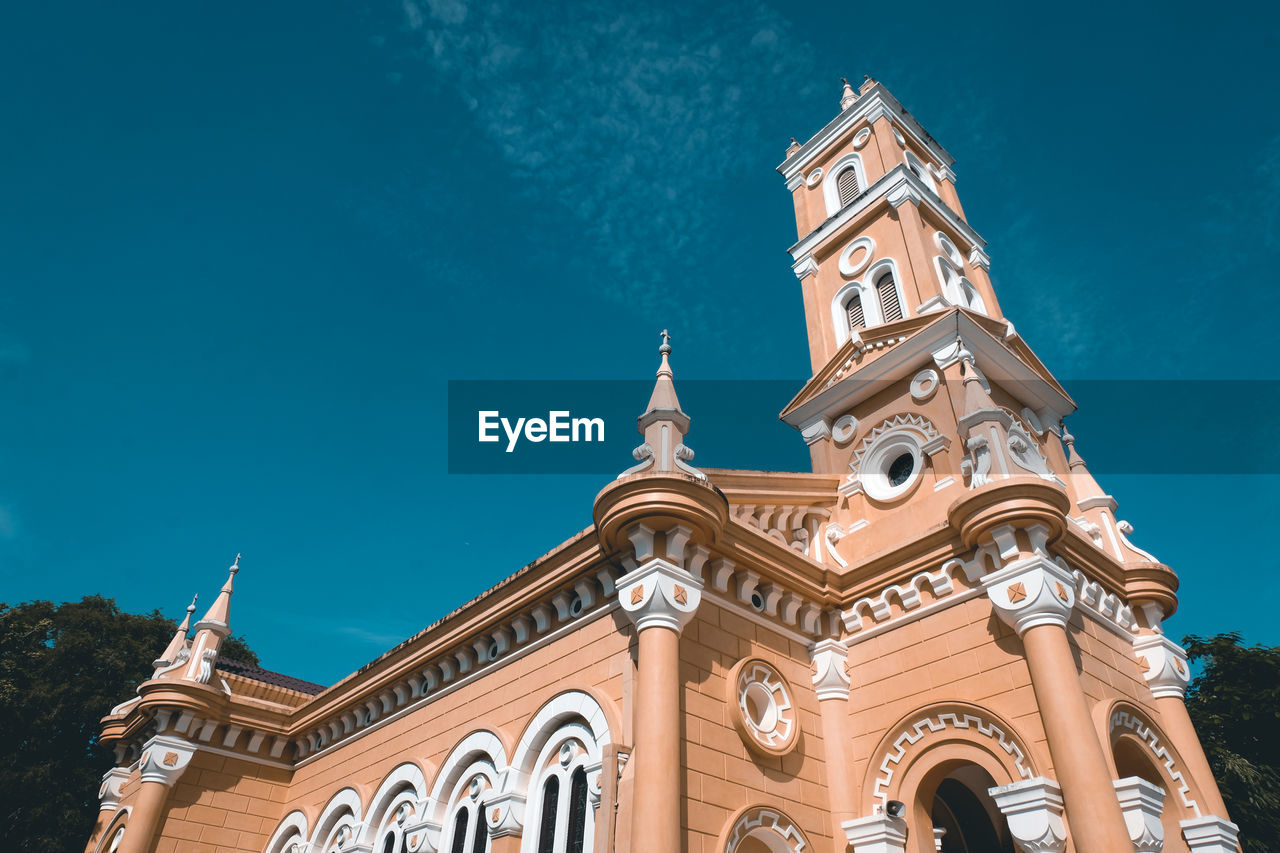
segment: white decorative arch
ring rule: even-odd
[[[272,835],[266,848],[266,853],[287,853],[289,845],[296,843],[300,845],[306,842],[308,835],[308,822],[304,813],[298,809],[286,815]]]
[[[1124,710],[1117,710],[1110,717],[1110,733],[1114,742],[1117,730],[1128,729],[1150,752],[1154,758],[1166,771],[1184,807],[1198,817],[1203,815],[1198,803],[1192,796],[1192,792],[1184,774],[1178,767],[1174,758],[1160,741],[1154,729],[1135,714]]]
[[[309,841],[312,853],[328,853],[339,832],[346,826],[352,838],[356,837],[361,829],[363,807],[358,793],[352,788],[344,788],[332,797],[323,810]]]
[[[376,846],[389,823],[395,820],[395,812],[407,802],[413,810],[404,823],[409,822],[425,804],[427,785],[424,773],[416,763],[407,762],[396,767],[384,780],[372,798],[361,839],[362,843],[372,846],[375,851],[381,849]]]
[[[760,841],[773,853],[803,853],[808,847],[807,840],[793,821],[779,810],[768,807],[751,807],[742,812],[729,830],[724,846],[724,853],[734,853],[740,844],[748,838]]]
[[[832,216],[841,209],[836,182],[841,174],[848,168],[853,168],[857,177],[860,192],[865,192],[869,185],[867,181],[865,170],[860,155],[856,153],[849,153],[839,159],[826,171],[822,181],[824,199],[827,215]]]
[[[454,748],[441,766],[431,790],[429,807],[430,817],[441,822],[448,807],[450,795],[463,780],[464,775],[476,765],[491,767],[495,778],[501,775],[507,768],[506,748],[496,734],[486,730],[479,730],[468,735]]]
[[[581,691],[570,691],[558,695],[541,708],[527,727],[512,755],[511,767],[526,775],[536,766],[534,759],[548,740],[566,722],[579,718],[585,722],[597,749],[597,753],[611,742],[611,734],[604,710],[591,694]]]
[[[925,165],[916,155],[909,151],[905,151],[905,161],[908,167],[935,195],[939,195],[939,190],[929,170]]]

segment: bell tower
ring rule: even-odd
[[[779,170],[793,196],[799,241],[790,249],[802,287],[813,371],[819,372],[851,338],[897,321],[961,306],[987,318],[1002,318],[989,278],[985,242],[966,221],[955,187],[954,160],[882,85],[868,78],[857,94],[846,80],[839,115],[804,145],[793,142]]]

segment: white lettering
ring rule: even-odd
[[[604,442],[604,422],[602,418],[573,418],[572,423],[572,441]],[[582,427],[585,437],[579,438],[579,427]],[[592,437],[592,428],[596,429],[595,437]]]
[[[570,436],[568,430],[570,426],[569,415],[569,411],[551,411],[549,414],[549,420],[550,432],[549,439],[553,442],[566,442],[570,441]]]
[[[500,440],[497,434],[490,434],[490,430],[496,429],[499,425],[494,419],[500,414],[496,411],[478,411],[479,421],[479,436],[478,440],[481,442],[496,442]]]
[[[528,440],[536,443],[542,441],[546,438],[547,430],[547,425],[545,421],[539,418],[529,418],[525,427],[525,436]]]
[[[512,452],[518,440],[520,431],[525,419],[521,418],[517,419],[514,429],[512,428],[509,420],[504,417],[501,421],[503,428],[507,435],[508,439],[508,444],[505,452],[509,453]]]

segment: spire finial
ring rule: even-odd
[[[197,604],[198,598],[198,593],[193,595],[193,598],[186,610],[189,616],[195,612]]]
[[[229,570],[234,574],[239,571],[239,563],[241,559],[241,553],[238,552],[232,565]]]
[[[858,98],[847,78],[842,77],[841,80],[843,86],[840,105],[842,111],[849,109]]]
[[[669,342],[671,336],[665,328],[661,333],[663,342],[658,349],[661,356],[661,363],[656,375],[659,377],[673,377],[673,373],[669,364],[668,358],[672,350]]]

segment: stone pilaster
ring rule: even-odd
[[[118,853],[147,853],[151,850],[169,792],[188,767],[196,751],[196,746],[187,740],[169,735],[156,735],[145,744],[139,762],[141,785],[132,805],[132,811]]]
[[[812,680],[819,703],[828,783],[829,808],[834,826],[839,826],[855,818],[855,793],[851,770],[854,764],[850,748],[851,742],[848,721],[849,711],[848,704],[851,688],[847,644],[834,639],[824,639],[812,645],[810,651],[813,673]],[[835,853],[844,853],[847,843],[837,835],[833,840]]]

